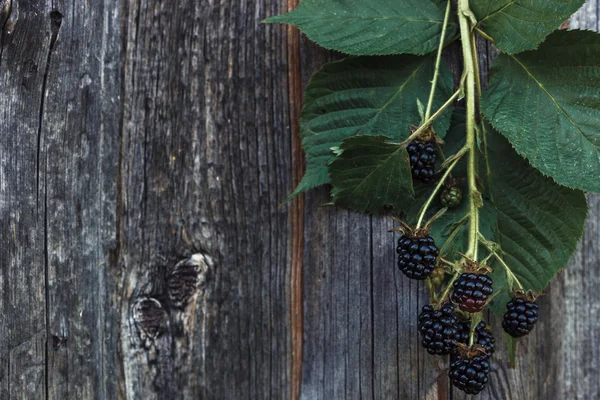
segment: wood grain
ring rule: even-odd
[[[0,218],[4,228],[0,235],[0,399],[406,399],[465,399],[449,386],[441,365],[420,348],[415,316],[427,299],[423,286],[405,279],[395,267],[393,223],[387,218],[374,218],[326,206],[327,189],[318,189],[280,207],[303,173],[298,120],[303,88],[317,68],[342,56],[317,47],[292,28],[258,23],[263,19],[295,7],[298,0],[182,0],[176,3],[156,0],[99,0],[84,2],[57,0],[0,0]],[[589,196],[590,214],[583,239],[573,260],[542,298],[542,317],[533,335],[522,341],[518,369],[509,368],[502,345],[493,364],[492,382],[479,399],[590,399],[600,397],[600,338],[597,265],[600,259],[600,197]],[[571,19],[570,27],[598,30],[599,1],[591,0]],[[495,51],[480,41],[480,66],[486,74]],[[446,58],[457,71],[460,60],[450,48]]]

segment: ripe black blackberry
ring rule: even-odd
[[[480,345],[485,350],[485,354],[480,354],[480,357],[490,357],[494,352],[496,348],[496,341],[491,331],[487,329],[487,325],[483,320],[475,327],[475,339],[474,343]],[[469,344],[470,328],[471,324],[468,320],[467,322],[460,322],[457,324],[458,332],[458,338],[457,342],[467,345]]]
[[[397,247],[398,261],[398,268],[409,278],[419,280],[424,280],[431,274],[435,267],[439,250],[435,245],[433,239],[429,236],[420,237],[408,234],[404,234],[399,238]]]
[[[517,297],[507,303],[507,311],[504,315],[502,325],[505,332],[516,338],[524,336],[530,333],[538,319],[538,305],[533,301],[520,297]]]
[[[493,292],[493,281],[489,276],[482,274],[468,272],[462,274],[454,283],[453,288],[452,301],[457,304],[458,304],[461,310],[471,313],[475,313],[481,311],[485,305],[489,296],[491,296]]]
[[[425,183],[431,183],[435,174],[435,166],[437,159],[435,144],[431,141],[427,142],[417,141],[412,141],[407,147],[407,151],[409,155],[412,175],[413,179],[419,180]]]
[[[454,386],[468,394],[477,394],[483,390],[488,381],[488,377],[490,370],[490,364],[486,357],[478,355],[471,358],[461,356],[451,363],[449,373],[449,378]]]
[[[454,306],[450,303],[446,303],[438,310],[434,309],[431,305],[424,306],[418,318],[418,328],[422,336],[422,346],[427,349],[428,353],[434,355],[445,355],[449,354],[454,350],[455,344],[458,338],[457,321],[457,317],[454,313]]]
[[[442,191],[440,198],[441,202],[444,207],[452,208],[456,208],[461,204],[462,198],[462,192],[460,188],[454,186],[446,188]]]

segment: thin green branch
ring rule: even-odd
[[[416,130],[405,140],[400,143],[402,145],[408,144],[423,133],[440,114],[456,100],[460,94],[460,90],[457,90],[441,107]]]
[[[442,177],[438,182],[432,193],[426,202],[422,207],[420,211],[418,221],[416,227],[417,230],[421,227],[424,217],[428,208],[435,197],[444,183],[448,176],[452,170],[457,164],[460,161],[461,157],[457,157],[449,166]]]
[[[475,331],[477,326],[482,319],[482,312],[479,312],[472,315],[470,330],[469,341],[469,346],[472,346],[474,343],[475,335]]]
[[[451,9],[451,2],[452,1],[448,0],[441,34],[440,43],[437,54],[433,78],[427,106],[424,118],[425,121],[429,119],[431,112],[434,96],[435,98],[435,91],[439,74],[440,65],[441,61],[442,51],[444,47],[444,42]]]
[[[519,280],[514,274],[510,268],[507,264],[498,253],[497,249],[488,242],[483,235],[479,234],[479,240],[488,250],[492,254],[493,254],[503,267],[509,276],[517,285],[520,290],[524,290],[523,286]]]
[[[452,277],[448,283],[445,289],[439,297],[440,301],[443,301],[448,295],[450,290],[453,286],[454,282],[456,281],[462,272],[457,270]]]
[[[474,30],[482,37],[493,44],[494,43],[495,43],[494,39],[492,38],[483,31],[478,27],[475,27]]]

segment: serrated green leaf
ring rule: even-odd
[[[301,116],[301,130],[307,162],[307,172],[301,183],[292,196],[300,192],[329,182],[327,166],[334,156],[330,151],[331,147],[339,146],[343,139],[357,135],[384,135],[398,142],[409,137],[411,126],[419,124],[420,118],[416,98],[420,99],[423,103],[427,102],[434,66],[434,57],[404,56],[389,56],[385,57],[353,57],[326,65],[313,76],[305,92],[304,105]],[[438,110],[452,94],[452,76],[447,66],[442,62],[433,108]],[[442,138],[448,128],[451,113],[449,108],[443,112],[433,125],[438,135]]]
[[[587,214],[587,204],[584,194],[580,191],[566,188],[557,184],[551,179],[543,176],[516,153],[505,139],[488,126],[484,137],[486,153],[482,159],[485,178],[485,202],[493,205],[497,215],[494,241],[500,245],[502,257],[510,271],[523,286],[524,290],[543,291],[554,277],[568,262],[575,249],[583,231],[584,222]],[[492,258],[494,289],[498,294],[492,302],[492,310],[498,315],[504,315],[506,304],[512,294],[512,289],[507,280],[508,271],[496,259]]]
[[[543,41],[545,37],[560,26],[566,19],[583,5],[584,0],[470,0],[469,5],[479,22],[477,27],[494,40],[495,47],[506,53],[511,54],[534,49]]]
[[[284,23],[296,26],[313,41],[325,48],[353,55],[425,54],[434,51],[439,44],[443,24],[446,1],[436,0],[336,0],[303,0],[293,12],[269,18],[264,22],[273,23]],[[450,21],[447,30],[447,37],[453,37],[457,28],[455,21]]]
[[[402,209],[413,202],[414,193],[408,154],[405,147],[388,143],[389,138],[382,136],[372,136],[363,135],[348,138],[342,141],[340,148],[341,152],[329,166],[332,188],[332,196],[335,204],[358,211],[377,214],[385,207],[389,206],[398,209]]]
[[[490,85],[483,96],[482,111],[498,131],[508,138],[518,152],[545,175],[550,176],[564,186],[592,192],[600,192],[600,35],[586,31],[559,31],[549,36],[547,41],[537,51],[527,52],[514,56],[500,55],[492,68]]]
[[[499,253],[508,266],[510,272],[493,256],[489,263],[493,268],[494,290],[497,294],[492,303],[492,310],[499,315],[503,315],[516,283],[510,283],[511,273],[523,285],[525,290],[542,291],[556,274],[567,264],[583,232],[583,227],[587,212],[587,204],[583,192],[558,185],[552,179],[545,177],[518,155],[506,140],[490,126],[486,124],[481,130],[483,151],[479,156],[480,171],[479,175],[484,197],[484,207],[480,209],[480,233],[489,241],[497,243],[500,247]],[[464,194],[460,208],[449,210],[432,224],[432,236],[441,248],[441,255],[451,260],[457,259],[460,253],[465,253],[468,245],[468,209],[467,188],[464,182],[461,186]],[[465,131],[464,110],[455,110],[451,127],[446,137],[447,147],[443,150],[448,154],[454,154],[461,146]],[[453,176],[459,177],[466,172],[462,160],[453,172]],[[485,246],[479,245],[479,260],[489,254]]]

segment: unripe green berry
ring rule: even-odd
[[[445,271],[443,267],[438,267],[436,268],[435,268],[430,276],[430,279],[433,286],[437,286],[441,285],[444,280],[445,276]]]
[[[457,187],[453,187],[448,188],[444,189],[441,195],[441,201],[444,207],[453,208],[457,207],[461,204],[462,198],[462,191]]]

